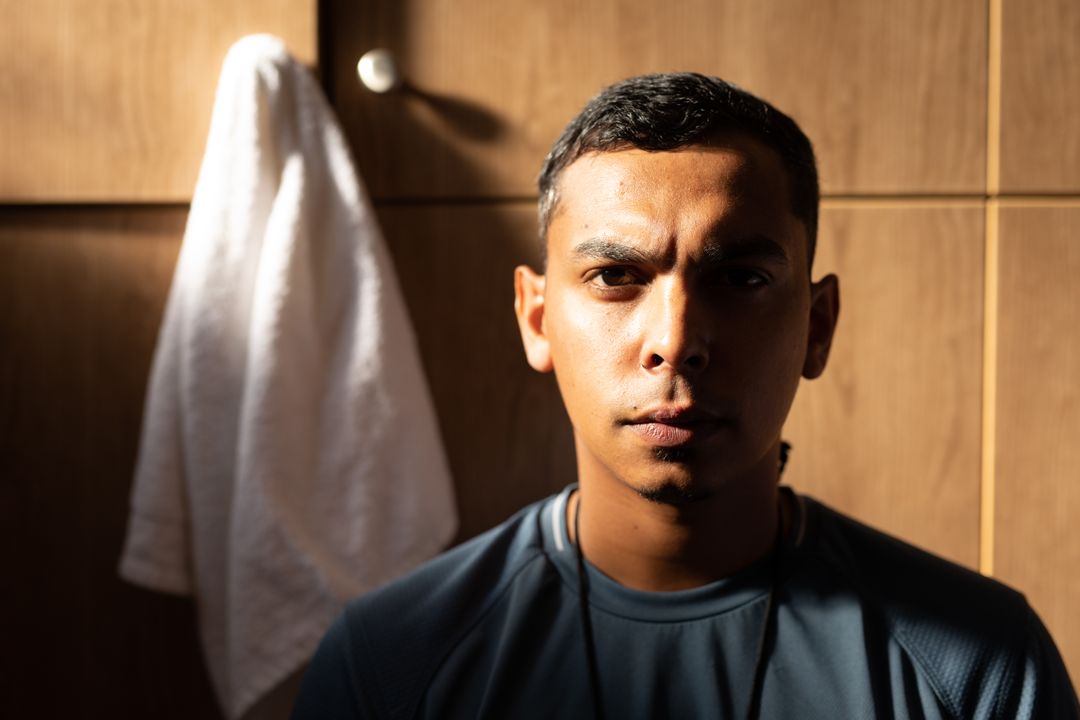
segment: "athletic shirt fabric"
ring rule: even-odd
[[[939,719],[943,718],[1080,719],[1077,698],[1053,641],[1023,596],[1003,585],[867,527],[810,498],[793,494],[800,512],[782,555],[775,642],[767,664],[760,718],[850,718]],[[431,561],[407,577],[351,602],[326,635],[305,677],[292,718],[591,718],[593,712],[580,618],[576,550],[567,537],[565,511],[571,488],[526,508],[505,523]],[[769,558],[732,577],[688,591],[653,593],[624,588],[587,563],[588,597],[606,718],[742,718],[746,710],[772,575]]]

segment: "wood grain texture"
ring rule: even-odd
[[[1080,92],[1080,4],[1072,0],[1003,0],[1001,132],[1001,191],[1015,193],[1080,193]]]
[[[523,262],[537,262],[539,254],[535,233],[535,207],[531,202],[469,207],[435,206],[382,207],[379,212],[419,340],[424,366],[430,383],[454,479],[461,518],[460,541],[504,520],[529,502],[555,492],[576,479],[571,430],[552,376],[535,374],[526,364],[513,312],[513,267]]]
[[[0,197],[7,201],[173,201],[190,199],[203,152],[219,70],[228,47],[246,33],[268,32],[281,36],[299,59],[313,65],[316,53],[316,0],[269,0],[265,2],[237,2],[149,0],[34,0],[0,0],[0,108]]]
[[[975,204],[967,207],[931,206],[825,206],[815,276],[834,271],[841,280],[841,311],[829,367],[821,379],[803,383],[784,433],[794,445],[787,482],[866,522],[955,561],[975,568],[978,559],[983,231],[983,211]]]
[[[1080,274],[1080,204],[1072,207],[1005,207],[1000,210],[1000,302],[996,452],[995,574],[1024,592],[1054,636],[1075,680],[1080,674],[1080,545],[1077,541],[1076,519],[1080,514],[1080,346],[1080,291],[1075,280]]]
[[[217,712],[197,646],[192,603],[141,590],[120,581],[116,571],[127,520],[128,499],[138,441],[146,379],[186,213],[183,208],[136,209],[0,209],[0,449],[0,563],[11,589],[5,591],[3,674],[6,679],[3,709],[11,717],[215,717]],[[64,691],[56,691],[57,677],[63,677]]]
[[[721,75],[773,101],[802,124],[819,151],[824,190],[831,193],[977,193],[984,189],[987,13],[985,2],[889,1],[746,0],[720,3],[703,0],[679,3],[535,1],[387,2],[357,3],[329,0],[336,19],[331,50],[335,101],[373,191],[379,197],[532,196],[539,164],[563,126],[600,87],[632,74],[687,69]],[[353,68],[362,51],[381,46],[394,50],[416,91],[392,97],[372,96],[358,86]]]

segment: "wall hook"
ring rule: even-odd
[[[386,94],[402,87],[404,81],[396,60],[390,50],[380,48],[368,51],[360,58],[357,64],[357,73],[361,83],[371,92],[379,94]]]

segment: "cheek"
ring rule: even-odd
[[[769,416],[771,422],[775,416],[786,416],[801,377],[806,348],[807,321],[800,312],[789,312],[764,318],[752,328],[744,339],[746,352],[740,353],[740,374],[754,389],[753,396],[759,399],[754,404],[760,414]]]
[[[555,376],[568,412],[575,425],[589,422],[591,418],[603,418],[610,406],[621,404],[621,396],[628,392],[627,366],[633,358],[633,314],[621,312],[613,305],[559,303],[548,307],[552,320],[548,326],[548,335]]]
[[[548,335],[557,372],[561,370],[563,374],[583,377],[602,377],[618,367],[626,354],[634,334],[633,315],[617,304],[607,304],[582,302],[576,303],[571,299],[547,308],[553,320],[548,325]]]

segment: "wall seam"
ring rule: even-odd
[[[1000,185],[1002,45],[1002,0],[988,0],[987,96],[986,133],[986,194],[984,232],[984,268],[982,390],[982,431],[980,480],[979,535],[979,571],[988,576],[994,574],[996,475],[996,414],[999,263],[999,203]]]

